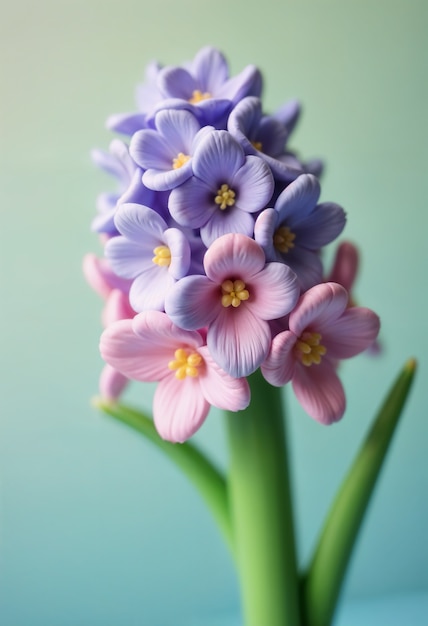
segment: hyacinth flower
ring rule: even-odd
[[[154,121],[156,129],[147,129],[136,132],[133,136],[130,146],[130,153],[135,162],[144,170],[143,183],[151,189],[158,191],[170,190],[186,181],[192,174],[191,158],[199,140],[212,130],[212,126],[202,128],[196,117],[190,112],[183,110],[163,110],[157,114]]]
[[[131,306],[138,312],[151,309],[163,311],[166,294],[176,281],[186,275],[190,267],[191,253],[190,245],[184,233],[176,228],[170,228],[160,215],[148,207],[136,204],[125,204],[120,206],[116,213],[115,224],[121,235],[108,241],[105,248],[105,253],[113,269],[119,276],[132,280],[129,295]]]
[[[150,126],[150,121],[158,103],[162,101],[163,97],[158,88],[157,83],[158,74],[161,69],[161,65],[153,60],[146,66],[145,77],[145,81],[137,87],[137,101],[138,111],[131,113],[124,113],[111,115],[107,120],[107,129],[130,136],[139,130]]]
[[[344,210],[338,205],[333,203],[325,203],[317,204],[320,194],[320,185],[316,177],[310,174],[305,174],[300,176],[288,186],[279,196],[273,208],[269,208],[262,212],[257,219],[254,231],[255,240],[262,246],[269,261],[276,261],[283,262],[290,266],[297,275],[303,292],[322,281],[323,270],[319,252],[320,248],[334,240],[343,230],[346,219]]]
[[[128,146],[118,138],[111,142],[108,153],[98,150],[92,150],[93,161],[104,170],[116,178],[118,185],[118,191],[111,193],[104,193],[99,195],[97,201],[98,214],[92,222],[92,229],[98,233],[113,236],[119,234],[113,221],[118,203],[133,202],[144,204],[151,204],[153,200],[153,192],[142,184],[142,171],[130,156]]]
[[[263,115],[261,102],[259,98],[253,97],[248,97],[241,100],[232,111],[228,120],[228,130],[243,147],[247,154],[255,154],[267,161],[276,179],[289,182],[294,180],[305,171],[303,166],[293,154],[285,150],[285,146],[289,133],[285,125],[273,116]]]
[[[352,296],[352,290],[358,273],[359,257],[358,250],[355,245],[350,242],[344,241],[337,247],[334,258],[332,268],[326,282],[335,282],[340,284],[348,291],[349,297],[349,306],[353,306],[355,304]]]
[[[102,313],[102,323],[105,328],[119,320],[132,318],[136,314],[129,304],[129,291],[131,282],[117,276],[111,269],[106,259],[100,259],[94,254],[86,254],[83,260],[83,273],[88,283],[105,301]],[[120,396],[129,382],[128,378],[109,364],[106,364],[101,372],[99,382],[99,390],[102,396],[110,400],[117,400]]]
[[[356,276],[356,249],[341,243],[329,281],[324,282],[321,250],[341,234],[345,224],[344,209],[332,203],[319,203],[320,185],[314,175],[321,174],[322,162],[303,163],[287,146],[301,109],[296,99],[288,102],[271,115],[264,115],[261,99],[262,76],[253,64],[232,78],[222,52],[206,46],[190,62],[180,66],[148,65],[145,83],[137,88],[137,112],[109,117],[108,127],[129,136],[129,145],[116,139],[109,154],[97,151],[94,159],[120,183],[115,193],[101,195],[95,229],[107,239],[104,260],[88,255],[84,270],[88,281],[105,300],[100,351],[106,362],[97,406],[146,437],[182,469],[193,482],[213,514],[238,566],[244,626],[331,626],[335,607],[357,534],[414,375],[415,361],[408,362],[391,390],[334,503],[309,564],[301,569],[297,555],[287,453],[283,386],[293,388],[299,401],[313,419],[327,425],[343,418],[346,397],[337,372],[339,362],[364,350],[377,336],[380,321],[373,311],[355,306],[349,292]],[[230,464],[224,473],[190,439],[202,425],[212,405],[225,412]],[[152,416],[117,402],[129,379],[157,383]]]
[[[241,234],[228,234],[217,239],[208,249],[204,258],[205,276],[188,276],[177,282],[168,293],[165,302],[165,310],[173,321],[182,328],[194,330],[207,326],[207,344],[213,357],[223,370],[236,377],[247,376],[256,370],[267,355],[271,340],[271,333],[268,321],[285,315],[293,309],[298,297],[298,288],[295,274],[284,264],[266,263],[263,251],[254,240]]]
[[[352,243],[348,241],[343,241],[337,248],[334,258],[332,268],[326,282],[335,282],[340,284],[347,290],[349,295],[348,306],[356,306],[356,302],[353,296],[353,289],[355,281],[357,277],[359,264],[359,255],[358,248]],[[368,353],[373,356],[380,354],[382,349],[378,337],[368,349]]]
[[[110,325],[101,337],[100,349],[103,357],[110,365],[131,379],[148,382],[159,382],[154,397],[153,412],[155,425],[162,438],[174,442],[183,442],[195,433],[205,420],[211,405],[223,409],[234,411],[241,410],[248,406],[250,395],[248,384],[245,379],[228,376],[213,360],[201,334],[196,331],[187,331],[174,325],[165,313],[153,311],[138,314],[133,320],[126,320]]]
[[[275,336],[268,356],[261,369],[266,380],[273,385],[282,386],[291,380],[297,399],[310,416],[324,424],[329,424],[342,418],[345,408],[345,396],[343,388],[336,371],[336,361],[355,356],[369,347],[376,338],[379,330],[379,317],[369,309],[357,307],[348,308],[348,292],[338,283],[324,283],[313,287],[304,293],[289,317],[289,329]]]
[[[260,96],[262,85],[260,70],[251,65],[246,68],[237,76],[230,78],[227,60],[217,49],[207,46],[199,51],[191,63],[184,67],[171,66],[163,68],[159,73],[157,84],[166,101],[159,106],[163,108],[185,108],[194,112],[204,124],[211,124],[221,128],[230,110],[239,100],[248,95]]]
[[[253,214],[265,207],[272,195],[274,187],[273,177],[269,167],[263,160],[255,156],[245,156],[243,149],[227,131],[213,131],[201,140],[194,153],[192,160],[193,176],[180,186],[172,190],[169,200],[169,208],[172,216],[178,224],[190,228],[200,228],[201,239],[207,247],[220,236],[227,233],[242,233],[251,237],[254,229],[254,219]]]

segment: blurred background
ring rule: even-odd
[[[300,98],[304,112],[290,144],[305,158],[322,157],[326,162],[321,199],[339,202],[349,214],[344,237],[360,245],[363,259],[355,296],[361,302],[381,315],[383,354],[375,359],[364,354],[341,368],[349,406],[342,423],[327,429],[309,419],[287,393],[300,561],[306,563],[329,504],[387,388],[407,358],[416,356],[421,366],[356,548],[337,619],[337,626],[423,623],[424,603],[428,589],[426,359],[428,348],[426,321],[428,124],[427,53],[428,4],[423,0],[338,1],[172,0],[73,0],[20,0],[1,4],[0,149],[1,360],[0,469],[0,622],[6,626],[194,626],[239,624],[239,594],[232,561],[211,518],[191,486],[167,460],[134,433],[91,408],[102,363],[98,353],[101,302],[81,277],[81,258],[87,251],[101,252],[96,236],[89,231],[98,192],[113,188],[111,181],[91,164],[91,148],[107,149],[112,136],[103,126],[108,114],[134,110],[134,88],[143,78],[145,65],[154,58],[165,64],[179,64],[192,58],[199,48],[210,43],[226,53],[233,75],[252,62],[264,72],[264,109],[271,112],[289,98]],[[221,413],[214,411],[194,440],[225,466],[227,457]],[[150,408],[153,387],[134,384],[125,395],[128,403]]]

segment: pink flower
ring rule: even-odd
[[[344,391],[336,372],[336,365],[338,360],[355,356],[372,344],[378,333],[380,324],[378,316],[369,309],[358,307],[347,308],[348,302],[348,293],[341,285],[334,283],[325,283],[314,286],[302,295],[296,307],[289,316],[289,329],[280,333],[273,339],[270,352],[261,369],[266,380],[276,386],[281,386],[291,380],[297,399],[309,415],[323,424],[329,424],[340,419],[343,415],[346,403]]]
[[[131,281],[118,277],[111,269],[106,259],[100,259],[93,254],[86,254],[83,260],[83,273],[88,283],[105,301],[102,316],[102,322],[104,327],[120,319],[132,318],[135,314],[129,303],[129,290]],[[128,378],[107,364],[103,369],[99,381],[99,390],[102,397],[111,400],[117,400],[120,396],[129,382]]]
[[[155,425],[161,437],[173,442],[182,442],[191,437],[204,421],[211,405],[221,409],[236,411],[246,408],[251,397],[247,380],[233,378],[227,374],[214,362],[204,341],[202,334],[196,331],[186,331],[174,325],[165,313],[157,311],[146,311],[139,314],[132,320],[121,320],[110,326],[102,333],[100,348],[103,358],[114,368],[129,378],[147,382],[159,382],[154,395],[153,412]]]
[[[359,255],[358,248],[352,243],[348,241],[344,241],[337,248],[332,268],[327,282],[335,282],[340,284],[348,291],[349,295],[348,305],[349,307],[357,305],[352,292],[355,281],[357,277],[359,265]],[[373,356],[379,355],[382,350],[381,344],[377,338],[368,348],[368,353]]]
[[[358,250],[355,245],[350,242],[344,241],[337,247],[332,269],[328,278],[328,281],[337,283],[343,286],[350,294],[357,275],[359,262],[359,255]],[[352,303],[352,299],[350,296],[350,300]]]
[[[185,277],[173,285],[165,300],[165,310],[177,326],[191,330],[207,327],[207,345],[213,357],[223,370],[235,377],[247,376],[256,370],[267,356],[271,341],[271,332],[268,320],[277,319],[289,313],[297,302],[299,291],[296,275],[286,264],[274,262],[266,264],[263,250],[254,240],[242,234],[231,233],[222,236],[213,242],[203,258],[206,276],[194,275]]]

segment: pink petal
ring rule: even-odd
[[[251,278],[251,283],[246,286],[251,295],[248,303],[254,315],[262,319],[267,320],[275,319],[283,316],[290,312],[295,306],[299,297],[300,291],[296,275],[287,265],[280,263],[273,262],[267,264],[263,270]]]
[[[335,283],[325,283],[314,286],[302,295],[296,307],[290,315],[289,325],[290,329],[298,338],[306,328],[316,331],[322,326],[327,326],[337,320],[347,307],[348,301],[348,293],[342,286]]]
[[[222,236],[213,243],[205,254],[204,261],[204,265],[207,276],[217,284],[221,284],[224,280],[229,278],[246,280],[261,271],[265,264],[265,256],[261,247],[251,238],[241,234],[231,233]]]
[[[129,378],[142,381],[158,381],[171,373],[167,365],[173,358],[175,350],[179,347],[189,346],[195,349],[202,344],[202,338],[197,332],[185,331],[176,327],[163,312],[149,311],[138,315],[132,320],[122,320],[114,323],[105,330],[101,337],[100,348],[103,358],[113,367]]]
[[[307,413],[314,419],[323,424],[328,425],[341,419],[345,410],[346,402],[344,391],[341,383],[337,375],[333,364],[324,358],[320,365],[312,365],[307,367],[297,362],[295,372],[292,381],[293,390],[299,402]]]
[[[274,337],[269,354],[261,367],[262,374],[269,383],[275,386],[282,386],[292,379],[295,369],[296,361],[293,352],[297,337],[290,331],[284,331]]]
[[[155,425],[162,438],[173,442],[183,442],[193,435],[203,423],[208,413],[210,405],[203,395],[198,378],[187,377],[180,381],[172,373],[161,381],[156,389],[153,402],[153,412]]]
[[[340,359],[353,357],[370,347],[375,340],[378,334],[380,326],[380,321],[378,316],[374,312],[369,309],[361,307],[352,307],[347,309],[340,319],[324,329],[320,326],[320,332],[322,335],[321,343],[326,346],[328,354],[331,358]]]
[[[134,317],[135,313],[129,302],[129,295],[115,288],[109,295],[106,301],[102,314],[102,318],[103,326],[106,327],[118,320],[122,319],[126,319]]]
[[[117,400],[120,396],[129,382],[130,380],[107,363],[104,367],[100,376],[99,385],[100,397],[113,401]]]
[[[203,345],[203,340],[200,334],[195,331],[184,330],[173,323],[165,313],[157,311],[147,311],[138,315],[134,318],[132,326],[135,333],[136,337],[143,340],[149,352],[166,349],[175,351],[179,347],[188,346],[196,350]]]
[[[205,364],[205,372],[199,376],[200,385],[205,398],[212,405],[220,409],[232,411],[238,411],[247,407],[250,401],[250,391],[248,383],[245,378],[234,378],[224,372],[215,362],[212,358],[206,346],[198,348],[198,352],[203,356]]]
[[[250,307],[246,307],[245,302],[235,309],[231,307],[224,308],[208,329],[207,342],[211,355],[224,371],[234,377],[244,377],[252,373],[261,365],[268,353],[271,340],[271,335],[269,323],[256,317],[251,312]]]
[[[359,257],[357,248],[351,242],[343,242],[337,249],[333,266],[329,279],[329,281],[339,283],[350,292],[355,281],[355,280],[358,269]]]
[[[83,271],[85,278],[90,286],[103,298],[107,298],[112,289],[120,289],[128,292],[131,282],[116,275],[111,268],[107,259],[100,259],[95,254],[89,253],[83,258]]]
[[[131,379],[143,381],[154,381],[158,380],[164,376],[167,369],[167,364],[171,357],[171,349],[169,352],[169,359],[166,354],[163,361],[154,351],[152,346],[153,354],[150,354],[150,345],[148,350],[144,340],[135,336],[132,326],[132,320],[120,320],[109,326],[103,333],[100,340],[100,351],[103,358],[109,365]]]

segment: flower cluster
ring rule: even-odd
[[[109,153],[94,151],[94,161],[117,179],[118,192],[99,196],[93,227],[104,244],[104,259],[87,256],[84,267],[87,280],[106,299],[105,330],[101,338],[101,353],[107,364],[102,376],[101,394],[115,400],[129,379],[158,382],[154,400],[154,422],[161,436],[172,441],[185,441],[202,425],[211,405],[231,411],[243,410],[251,400],[247,377],[260,367],[266,380],[277,387],[290,381],[301,404],[312,417],[325,424],[341,419],[345,406],[344,391],[337,375],[338,361],[363,351],[375,341],[380,321],[371,310],[352,306],[344,285],[325,281],[320,250],[339,236],[347,220],[343,209],[334,202],[319,203],[321,162],[304,162],[288,148],[288,139],[301,111],[293,100],[271,115],[264,113],[261,102],[262,76],[252,65],[230,78],[227,62],[218,50],[207,47],[199,51],[192,62],[180,67],[149,64],[145,83],[138,90],[138,112],[110,117],[107,126],[127,138],[113,140]]]

